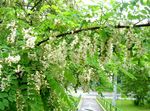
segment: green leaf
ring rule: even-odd
[[[87,54],[86,63],[88,65],[96,69],[99,69],[99,62],[98,53],[97,52],[93,55],[88,54],[90,53]]]
[[[76,84],[76,80],[73,74],[72,70],[68,69],[66,69],[64,74],[66,79],[71,83]]]
[[[125,69],[121,67],[118,69],[120,69],[122,73],[123,73],[132,79],[136,79],[136,77],[132,74],[125,70]]]
[[[8,95],[8,99],[11,103],[12,101],[13,103],[14,99],[11,94],[9,97]]]
[[[8,94],[4,92],[0,92],[0,98],[8,97]]]
[[[40,13],[42,13],[51,7],[49,6],[51,5],[43,5],[40,10]]]
[[[140,11],[144,14],[148,14],[149,13],[145,10]]]
[[[29,63],[28,53],[27,52],[23,52],[21,58],[21,63],[25,65],[28,65]]]
[[[5,109],[4,104],[1,100],[0,103],[0,110],[4,111],[3,110]]]
[[[7,99],[3,99],[3,102],[4,106],[8,107],[9,105],[9,101]]]

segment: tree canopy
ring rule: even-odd
[[[81,0],[1,0],[0,3],[0,76],[0,110],[10,111],[8,110],[19,111],[64,111],[75,110],[74,100],[70,95],[70,89],[78,90],[77,88],[82,87],[85,92],[92,87],[97,91],[101,91],[111,86],[109,78],[112,74],[117,75],[122,74],[126,77],[132,79],[131,82],[139,76],[144,76],[149,86],[150,76],[150,37],[149,29],[150,24],[149,20],[150,16],[150,11],[149,0],[132,0],[128,2],[112,0],[97,1],[95,0],[88,5]]]

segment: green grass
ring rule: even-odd
[[[132,100],[117,100],[117,107],[123,111],[150,111],[150,106],[146,105],[144,106],[135,106]],[[107,100],[110,102],[111,104],[111,100]]]
[[[74,101],[75,108],[76,110],[75,111],[77,110],[79,102],[80,102],[80,97],[72,97]]]

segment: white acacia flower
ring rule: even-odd
[[[89,81],[91,80],[91,75],[89,74],[86,75],[86,80]]]
[[[7,37],[7,41],[11,43],[14,43],[15,41],[17,29],[15,28],[17,27],[13,28],[12,27],[10,35]]]
[[[73,49],[75,45],[79,42],[79,39],[77,35],[75,35],[75,38],[71,44],[71,49]]]
[[[60,20],[58,19],[54,19],[54,23],[55,25],[60,23]]]
[[[37,57],[36,53],[31,53],[33,54],[29,53],[28,52],[28,57],[31,59],[35,59],[33,60],[37,59]]]
[[[28,38],[26,42],[26,47],[30,48],[34,48],[36,39],[36,37],[30,37],[32,38]]]
[[[22,70],[21,65],[17,65],[17,68],[15,70],[16,73],[21,71]]]
[[[7,37],[7,41],[11,43],[14,43],[15,42],[16,34],[17,30],[16,21],[12,21],[11,23],[7,24],[7,27],[5,28],[10,28],[11,32],[9,36]]]
[[[0,69],[4,68],[3,67],[0,63]]]
[[[11,65],[11,63],[18,63],[19,62],[21,58],[20,59],[20,55],[15,56],[11,56],[9,55],[6,59],[5,57],[5,61]]]
[[[104,72],[105,69],[104,66],[101,66],[101,68]]]
[[[45,50],[43,59],[46,61],[48,60],[50,63],[57,63],[62,65],[60,66],[65,66],[66,64],[67,50],[67,43],[64,39],[61,43],[60,41],[60,44],[56,46],[54,46],[50,44],[45,45],[44,47],[46,51]]]
[[[26,47],[29,48],[34,48],[36,39],[36,37],[32,35],[36,34],[32,31],[32,28],[28,28],[30,29],[23,29],[24,34],[24,38],[26,41]]]
[[[2,78],[0,86],[0,87],[3,92],[8,85],[8,78]]]
[[[32,28],[28,28],[28,29],[23,29],[23,32],[24,32],[24,39],[29,39],[29,38],[33,37],[30,35],[31,33],[33,33]],[[29,33],[30,33],[30,34]]]
[[[5,28],[14,27],[15,27],[16,23],[17,22],[13,20],[11,23],[7,24],[7,27]]]
[[[111,38],[108,42],[108,50],[107,54],[109,55],[109,58],[111,58],[113,54],[113,45],[112,40]]]

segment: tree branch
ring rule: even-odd
[[[146,27],[150,26],[150,23],[146,23],[148,24],[140,24],[136,25],[136,24],[132,26],[133,28],[140,27]],[[115,26],[115,28],[130,28],[131,26],[120,25],[116,25],[118,26]]]
[[[68,35],[74,34],[84,31],[92,30],[96,30],[102,28],[99,26],[95,26],[97,27],[92,27],[80,29],[68,32],[63,33],[61,34],[57,34],[59,35],[55,36],[57,38],[62,37]],[[134,25],[132,27],[134,28],[139,27],[146,27],[150,26],[150,23],[146,23],[148,24],[144,24]],[[121,25],[118,25],[113,28],[129,28],[132,26]],[[37,42],[37,46],[39,46],[43,43],[47,42],[49,39],[48,37],[47,39],[43,40],[38,43]]]
[[[33,9],[38,6],[38,3],[39,5],[42,1],[43,0],[39,0],[31,9],[31,10],[35,10]]]

